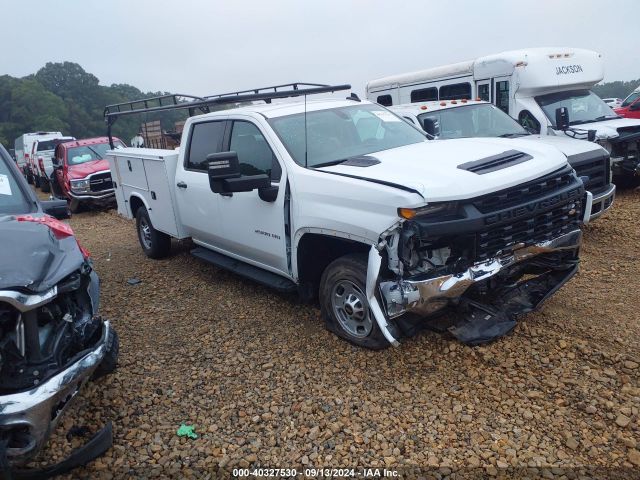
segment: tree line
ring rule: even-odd
[[[0,76],[0,142],[9,148],[13,147],[14,139],[23,133],[37,131],[57,131],[79,138],[102,136],[106,134],[106,127],[103,116],[103,110],[106,105],[166,94],[169,92],[144,92],[133,86],[125,84],[100,85],[98,77],[85,71],[79,64],[70,62],[56,63],[49,62],[35,74],[20,78],[15,78],[8,75]],[[163,129],[172,131],[175,121],[184,120],[186,113],[179,111],[170,111],[161,113],[120,118],[114,125],[113,134],[128,142],[138,131],[142,122],[157,120],[161,120]],[[628,82],[616,81],[596,85],[592,90],[602,98],[615,97],[624,98],[640,84],[640,79]]]
[[[34,74],[19,79],[7,75],[0,76],[0,142],[9,148],[13,148],[15,138],[26,132],[45,131],[57,131],[79,138],[86,138],[106,135],[106,126],[103,115],[103,108],[107,105],[167,94],[169,92],[144,92],[133,86],[125,84],[100,85],[98,77],[85,71],[80,65],[71,62],[55,63],[49,62]],[[186,113],[179,111],[171,111],[154,114],[120,117],[113,127],[113,134],[119,137],[127,143],[139,131],[141,123],[154,120],[161,120],[163,129],[172,130],[175,122],[186,119]]]

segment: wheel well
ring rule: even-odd
[[[135,217],[138,209],[145,206],[143,202],[140,198],[136,196],[132,196],[130,199],[130,205],[132,216]]]
[[[327,266],[336,259],[350,253],[362,253],[367,254],[370,248],[367,244],[347,239],[327,236],[327,235],[307,233],[300,240],[297,247],[297,262],[298,276],[302,289],[301,293],[307,300],[311,300],[317,297],[319,285],[322,274]]]

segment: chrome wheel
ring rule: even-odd
[[[151,227],[145,217],[140,219],[139,226],[139,232],[140,240],[143,245],[144,249],[151,249],[152,245],[151,232]]]
[[[334,285],[331,296],[331,304],[336,317],[342,328],[354,337],[366,337],[372,332],[373,325],[366,296],[358,286],[349,280],[341,280]]]

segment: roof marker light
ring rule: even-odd
[[[440,106],[446,106],[446,102],[445,101],[441,101],[440,104]]]
[[[457,104],[457,100],[451,100],[451,104]]]
[[[481,98],[480,97],[476,97],[475,101],[476,100],[477,101],[481,101]]]
[[[467,99],[461,99],[461,103],[467,103]]]
[[[427,110],[428,107],[426,105],[422,105],[420,108],[422,110]]]

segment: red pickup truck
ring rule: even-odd
[[[615,108],[614,112],[623,117],[627,118],[631,118],[640,119],[640,88],[634,91],[624,100],[619,108]]]
[[[83,139],[57,144],[52,161],[54,169],[51,179],[52,190],[56,197],[67,199],[72,212],[78,211],[83,204],[106,204],[114,201],[114,190],[108,161],[104,159],[105,152],[110,150],[109,139],[105,137]],[[126,146],[122,141],[114,137],[114,148],[121,148]]]

